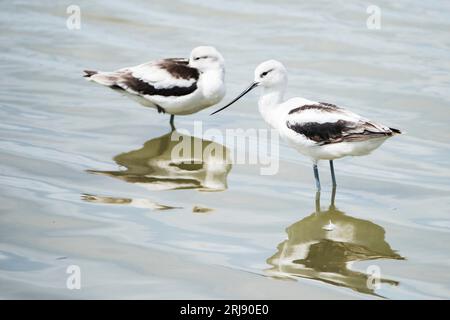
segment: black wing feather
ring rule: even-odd
[[[176,86],[178,85],[162,87],[156,87],[152,82],[144,80],[133,75],[133,71],[127,69],[123,70],[120,76],[112,87],[116,89],[130,90],[137,94],[142,95],[175,96],[182,96],[187,95],[197,90],[197,81],[199,77],[199,71],[195,68],[189,67],[187,59],[177,58],[169,58],[150,63],[155,67],[166,70],[173,78],[177,79],[194,80],[190,86]]]
[[[369,140],[367,139],[392,136],[397,131],[391,130],[385,131],[381,131],[369,122],[354,122],[342,120],[335,122],[327,122],[323,123],[313,122],[293,123],[288,121],[286,126],[290,129],[321,145],[343,142],[360,141]]]
[[[171,96],[182,96],[187,95],[193,92],[197,89],[197,84],[195,81],[190,87],[185,87],[177,86],[162,88],[157,88],[152,85],[151,84],[133,76],[131,73],[129,73],[122,76],[120,82],[115,85],[124,89],[130,89],[135,92],[141,95],[148,95]]]

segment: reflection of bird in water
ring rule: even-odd
[[[369,221],[351,217],[334,207],[334,189],[330,207],[326,210],[320,211],[320,193],[317,193],[316,202],[316,212],[305,218],[293,224],[287,228],[288,239],[279,244],[277,253],[266,261],[273,267],[266,271],[274,277],[291,278],[299,277],[313,279],[340,286],[347,287],[362,293],[376,294],[374,288],[368,285],[371,280],[368,274],[349,269],[349,263],[357,261],[364,261],[378,259],[388,259],[403,260],[404,258],[391,249],[390,245],[386,242],[384,228]],[[399,285],[396,281],[379,278],[380,283],[387,283],[393,285]],[[323,230],[330,221],[334,224],[333,230]]]
[[[117,164],[126,168],[125,170],[111,171],[88,170],[92,173],[107,175],[132,183],[137,184],[151,190],[190,189],[197,189],[203,191],[218,191],[227,189],[227,176],[232,167],[228,149],[224,146],[215,142],[182,134],[177,131],[173,131],[160,137],[147,141],[142,148],[117,155],[113,158]]]

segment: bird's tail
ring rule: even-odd
[[[99,73],[97,72],[99,71],[88,70],[84,70],[85,75],[84,73],[83,77],[91,78],[90,77],[92,76]]]
[[[402,134],[402,131],[398,129],[394,128],[388,128],[395,134]]]
[[[104,72],[88,70],[84,70],[84,74],[83,76],[89,81],[93,81],[106,86],[110,86],[111,87],[115,85],[120,75],[121,74],[119,74],[115,72]]]

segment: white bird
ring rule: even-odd
[[[333,186],[336,187],[333,160],[348,156],[360,156],[368,154],[377,148],[388,138],[396,134],[401,134],[400,130],[388,127],[369,120],[345,109],[329,103],[317,102],[298,97],[284,101],[284,94],[287,84],[287,71],[281,62],[270,60],[260,64],[255,71],[254,82],[237,97],[228,104],[211,114],[216,113],[228,107],[256,87],[261,86],[263,90],[258,103],[260,112],[265,121],[279,132],[280,136],[302,154],[312,159],[317,191],[321,188],[317,166],[318,160],[329,160]]]
[[[173,58],[152,61],[132,67],[127,67],[111,72],[85,70],[85,76],[89,80],[117,90],[121,92],[145,106],[157,109],[159,113],[167,113],[171,115],[170,123],[173,129],[174,115],[186,115],[194,113],[218,103],[225,96],[224,69],[224,60],[222,56],[214,47],[206,46],[202,46],[192,49],[189,59]]]

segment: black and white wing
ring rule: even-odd
[[[114,72],[100,72],[89,76],[92,80],[116,89],[122,89],[132,94],[136,94],[142,96],[162,96],[166,97],[173,96],[183,96],[194,92],[197,88],[197,83],[199,76],[199,71],[195,68],[189,67],[187,59],[175,58],[148,62],[134,67],[124,68]]]
[[[332,104],[320,102],[316,103],[312,103],[304,104],[291,109],[288,113],[286,124],[287,128],[313,142],[319,145],[323,145],[342,142],[364,141],[370,139],[391,136],[396,133],[401,133],[399,130],[387,127],[377,123],[368,120],[352,112],[336,106]]]

